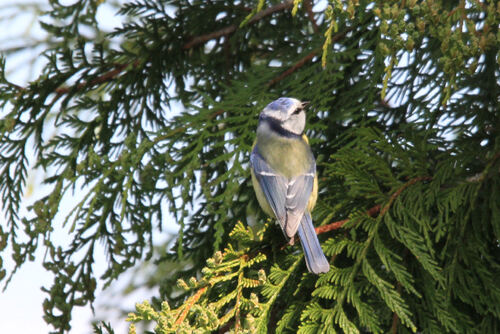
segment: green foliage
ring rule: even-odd
[[[202,278],[198,280],[192,276],[187,282],[181,279],[177,281],[178,286],[187,291],[196,291],[179,306],[172,310],[167,301],[161,302],[161,309],[157,312],[147,301],[136,305],[136,312],[129,314],[128,321],[135,323],[142,321],[154,321],[156,333],[204,333],[228,326],[232,327],[234,332],[251,333],[266,333],[268,320],[271,315],[271,307],[290,276],[291,271],[300,263],[300,257],[295,257],[292,267],[285,271],[274,265],[272,269],[268,280],[263,269],[255,270],[261,262],[266,260],[266,255],[260,252],[255,253],[250,251],[262,243],[265,227],[256,233],[239,222],[230,234],[232,241],[241,245],[240,250],[235,250],[231,242],[223,253],[219,251],[211,258],[207,259],[207,266],[201,270]],[[257,293],[249,292],[261,287],[260,293],[266,301],[262,303]],[[131,324],[129,333],[136,333],[135,325]]]
[[[160,296],[142,304],[129,316],[131,333],[137,330],[135,323],[154,322],[157,332],[208,332],[212,331],[301,333],[422,332],[496,333],[500,331],[500,138],[499,96],[500,92],[500,4],[494,1],[331,1],[323,8],[313,1],[165,1],[139,0],[122,4],[118,13],[125,18],[123,26],[108,34],[100,30],[96,16],[101,2],[80,0],[68,6],[52,0],[41,27],[51,36],[43,52],[47,62],[41,74],[23,88],[12,82],[5,70],[6,57],[0,61],[0,103],[3,109],[0,125],[0,191],[6,222],[0,228],[0,249],[3,258],[10,249],[17,268],[8,273],[0,266],[0,280],[34,258],[37,249],[45,249],[44,267],[55,275],[53,286],[46,287],[45,318],[59,334],[69,330],[73,307],[92,303],[97,285],[109,285],[127,269],[154,256],[153,233],[161,233],[166,216],[172,215],[180,230],[169,253],[156,263],[169,274],[160,281]],[[249,181],[248,161],[260,110],[280,95],[311,101],[307,130],[318,164],[320,196],[313,217],[316,225],[326,225],[319,238],[331,264],[331,271],[318,277],[307,273],[298,247],[286,247],[279,228],[265,222]],[[33,166],[43,170],[48,194],[32,205],[25,216],[21,214],[28,173]],[[101,246],[106,250],[108,268],[100,278],[92,271]],[[66,231],[68,241],[61,246],[52,236],[55,228]],[[101,325],[95,332],[113,332],[110,325]],[[78,201],[70,201],[75,190],[80,196]]]

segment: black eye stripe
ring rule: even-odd
[[[302,110],[303,112],[303,108],[298,108],[291,114],[299,114]]]

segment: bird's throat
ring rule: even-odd
[[[314,158],[307,142],[300,136],[289,137],[283,136],[275,132],[265,123],[258,126],[257,135],[257,147],[259,153],[270,166],[274,170],[288,178],[307,173],[312,163],[314,163]]]

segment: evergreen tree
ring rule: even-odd
[[[373,333],[500,333],[500,30],[500,4],[492,0],[367,1],[359,0],[232,1],[138,0],[122,4],[119,12],[127,23],[109,35],[101,32],[95,16],[102,1],[78,0],[67,6],[55,1],[41,22],[51,39],[43,53],[48,61],[39,77],[23,88],[11,82],[5,72],[5,57],[1,60],[0,99],[4,115],[0,124],[0,190],[6,221],[0,228],[0,250],[10,245],[17,268],[34,256],[36,249],[45,248],[44,267],[56,276],[44,304],[45,320],[61,333],[70,330],[73,307],[92,303],[97,283],[108,285],[130,267],[153,256],[152,233],[161,233],[161,221],[167,212],[173,214],[180,229],[174,247],[157,265],[171,268],[161,282],[160,295],[151,303],[139,303],[129,318],[132,334],[137,323],[153,321],[156,333],[188,332]],[[287,246],[279,228],[260,211],[249,180],[249,157],[260,111],[268,103],[283,95],[309,101],[307,133],[318,164],[320,197],[312,218],[332,268],[318,277],[307,272],[300,246]],[[19,214],[30,164],[43,168],[52,192],[35,203],[26,217]],[[63,219],[71,242],[64,248],[50,238],[62,200],[81,186],[85,195]],[[108,266],[103,276],[95,277],[93,271],[96,244],[105,246]],[[183,111],[172,115],[174,102],[182,102]],[[57,134],[49,137],[43,130],[55,126]],[[95,330],[113,332],[106,324]],[[1,267],[0,278],[9,277]]]

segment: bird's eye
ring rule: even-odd
[[[298,108],[291,114],[296,115],[303,111],[303,108]]]

